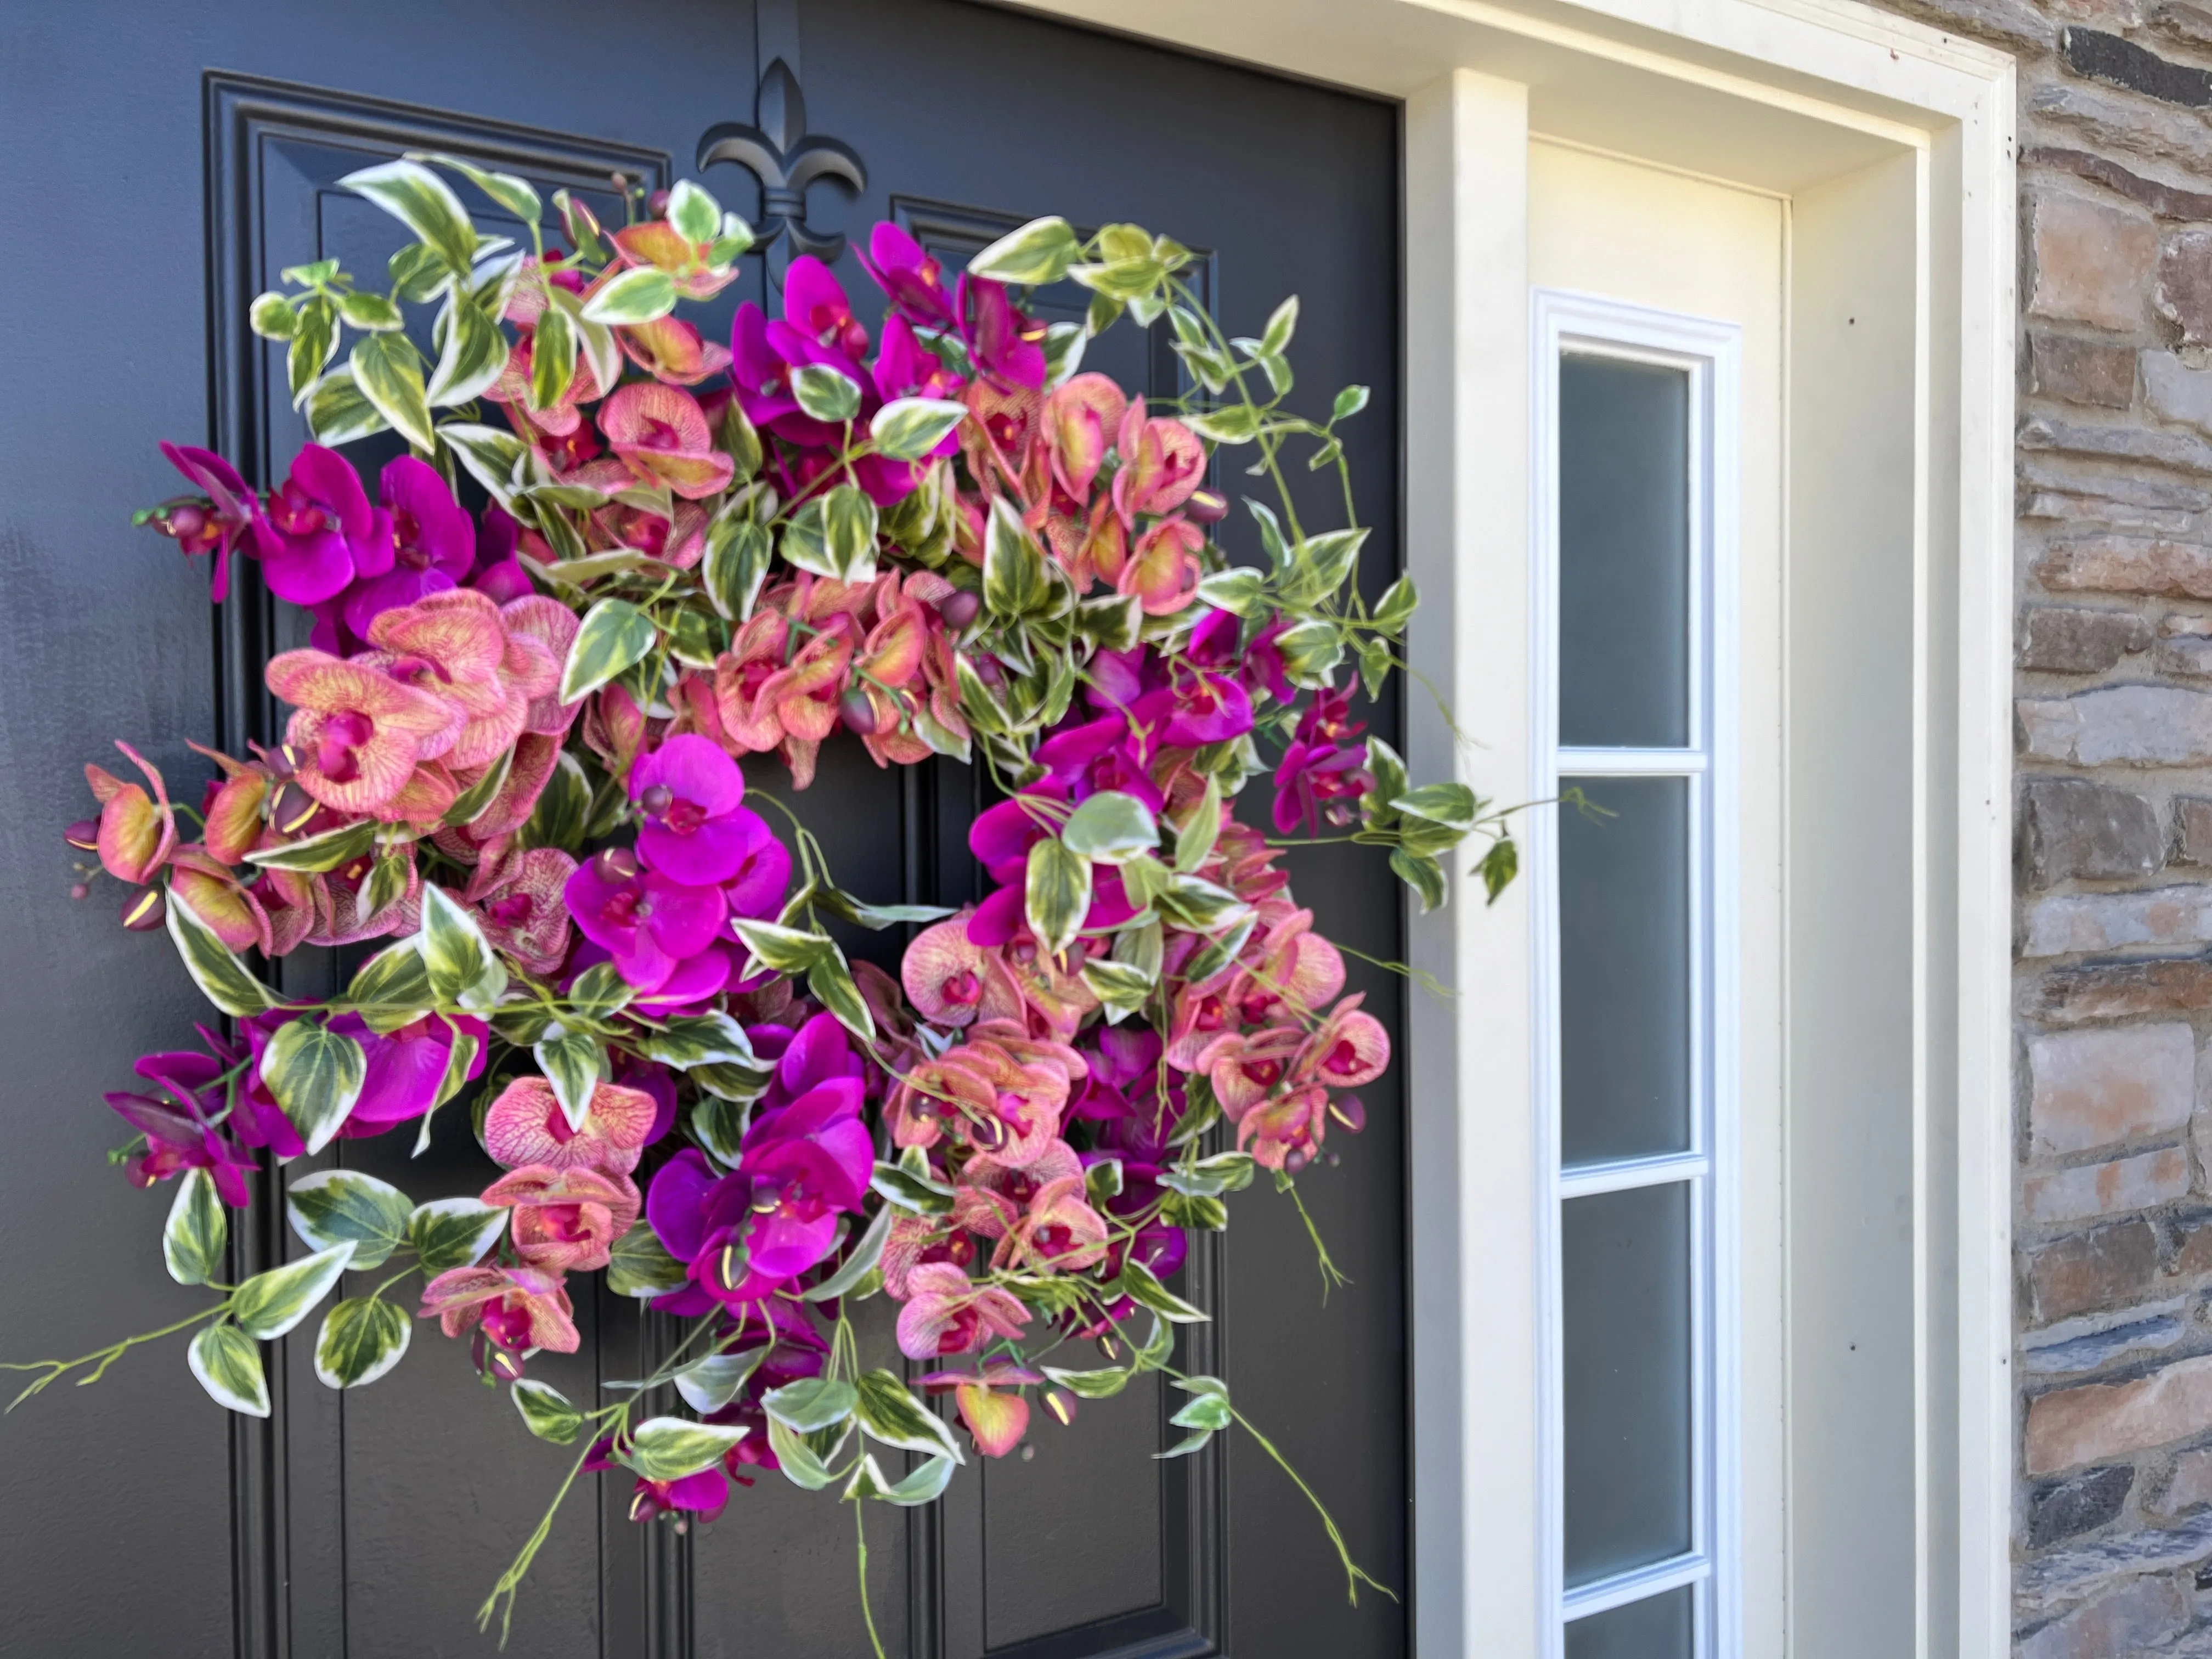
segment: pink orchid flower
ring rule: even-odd
[[[558,1274],[528,1267],[474,1266],[449,1270],[431,1279],[422,1291],[421,1317],[437,1316],[447,1336],[456,1338],[481,1326],[486,1338],[510,1355],[523,1356],[538,1350],[574,1353],[581,1345],[569,1297]]]
[[[540,1164],[560,1170],[590,1167],[608,1174],[628,1175],[635,1169],[655,1120],[657,1103],[646,1091],[604,1082],[595,1088],[580,1128],[571,1128],[549,1081],[532,1075],[513,1080],[487,1110],[483,1133],[484,1145],[495,1161],[510,1169]]]
[[[295,758],[296,782],[313,799],[342,813],[396,821],[441,814],[452,799],[450,781],[441,787],[434,779],[417,785],[419,764],[447,753],[468,718],[462,708],[441,696],[401,683],[367,665],[346,661],[317,649],[282,653],[268,664],[264,678],[271,694],[296,706],[287,729],[287,748]]]
[[[558,972],[568,953],[571,920],[562,895],[567,882],[577,867],[575,860],[557,848],[535,848],[510,853],[496,861],[486,860],[469,889],[488,940],[531,973],[549,976]]]
[[[694,501],[717,494],[730,484],[734,465],[730,455],[715,446],[705,414],[696,398],[680,387],[655,383],[631,383],[615,391],[599,409],[597,420],[611,447],[635,476],[648,484],[664,483],[677,495]]]
[[[537,1164],[513,1170],[483,1191],[483,1203],[514,1211],[508,1231],[518,1255],[525,1264],[550,1272],[592,1271],[608,1265],[612,1246],[637,1221],[643,1200],[627,1175],[608,1175],[590,1168],[558,1169]]]
[[[84,775],[100,807],[94,844],[104,868],[119,879],[136,884],[147,882],[167,862],[178,839],[176,819],[161,773],[130,746],[118,740],[115,746],[136,765],[151,786],[152,793],[138,784],[125,782],[96,765],[87,764]]]
[[[896,1340],[902,1352],[911,1359],[922,1360],[975,1351],[998,1339],[1018,1341],[1030,1316],[1027,1308],[1010,1292],[994,1286],[976,1286],[959,1267],[948,1262],[931,1262],[913,1269],[908,1279],[910,1295],[896,1319]]]

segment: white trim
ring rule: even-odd
[[[1003,4],[1405,101],[1407,558],[1426,600],[1408,648],[1471,743],[1420,715],[1409,735],[1409,758],[1425,776],[1453,773],[1510,803],[1526,775],[1523,732],[1497,718],[1527,696],[1522,604],[1528,131],[1692,174],[1791,194],[1904,149],[1923,158],[1921,222],[1908,256],[1927,303],[1922,400],[1929,430],[1923,698],[1945,744],[1930,742],[1916,823],[1932,861],[1918,872],[1916,924],[1939,948],[1923,957],[1918,1125],[1927,1203],[1915,1247],[1923,1293],[1920,1651],[1978,1659],[2009,1655],[2013,1480],[2010,845],[2016,71],[2006,53],[1854,0],[1002,0]],[[1462,903],[1412,924],[1411,959],[1469,992],[1443,1010],[1417,994],[1408,1013],[1415,1644],[1423,1659],[1511,1659],[1536,1650],[1528,1481],[1534,1380],[1498,1373],[1495,1334],[1522,1329],[1532,1182],[1525,1099],[1527,898],[1513,890],[1490,909]]]
[[[1737,963],[1741,941],[1736,907],[1740,624],[1741,327],[1595,296],[1538,289],[1530,295],[1529,798],[1548,802],[1567,776],[1682,776],[1688,779],[1692,1119],[1687,1152],[1566,1171],[1560,1167],[1558,808],[1539,808],[1528,824],[1538,1194],[1537,1320],[1540,1596],[1554,1618],[1543,1652],[1560,1654],[1572,1595],[1564,1584],[1560,1206],[1571,1198],[1673,1182],[1687,1182],[1692,1204],[1692,1554],[1717,1569],[1700,1599],[1698,1652],[1707,1659],[1731,1659],[1741,1651],[1739,1127]],[[1688,557],[1686,744],[1677,749],[1562,750],[1558,742],[1559,498],[1558,365],[1569,354],[1677,368],[1688,380],[1687,481]]]
[[[1713,1564],[1709,1557],[1693,1553],[1675,1558],[1569,1591],[1564,1599],[1562,1620],[1567,1623],[1665,1594],[1685,1586],[1705,1584],[1713,1577]]]

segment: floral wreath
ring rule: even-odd
[[[694,182],[632,199],[622,229],[556,192],[569,249],[547,246],[533,187],[446,156],[373,166],[342,181],[411,230],[381,294],[319,260],[252,305],[256,333],[289,344],[289,386],[315,435],[265,496],[209,450],[161,445],[196,492],[135,515],[211,564],[217,603],[242,553],[276,598],[313,611],[313,645],[270,659],[266,686],[293,709],[281,744],[223,755],[195,811],[127,744],[137,780],[87,765],[99,812],[67,836],[127,889],[124,926],[166,932],[228,1027],[136,1063],[139,1086],[105,1097],[137,1137],[113,1157],[137,1186],[177,1181],[162,1243],[169,1274],[220,1297],[185,1319],[73,1361],[40,1360],[24,1396],[188,1328],[190,1370],[228,1408],[270,1414],[260,1343],[291,1332],[349,1272],[391,1271],[324,1315],[313,1368],[334,1389],[372,1383],[405,1355],[416,1318],[390,1293],[419,1272],[420,1303],[541,1439],[582,1447],[568,1475],[621,1467],[635,1479],[632,1518],[710,1521],[763,1470],[854,1500],[928,1504],[966,1459],[1019,1446],[1036,1398],[1059,1423],[1153,1370],[1185,1394],[1175,1457],[1239,1425],[1322,1506],[1216,1379],[1173,1366],[1173,1327],[1207,1317],[1166,1283],[1260,1170],[1288,1196],[1332,1127],[1356,1133],[1390,1045],[1276,864],[1283,847],[1325,837],[1383,848],[1425,910],[1445,899],[1443,854],[1480,830],[1492,897],[1515,873],[1501,814],[1456,782],[1410,787],[1402,761],[1352,718],[1345,665],[1376,695],[1417,599],[1401,578],[1370,609],[1353,580],[1363,543],[1337,428],[1368,397],[1347,386],[1322,422],[1288,410],[1295,297],[1253,338],[1226,338],[1182,278],[1190,252],[1135,227],[1036,220],[984,250],[955,281],[896,224],[876,225],[861,262],[890,301],[874,341],[824,264],[793,259],[778,319],[742,304],[726,349],[675,313],[730,284],[752,234]],[[841,890],[804,822],[745,783],[741,760],[778,756],[801,791],[841,727],[884,767],[950,756],[983,765],[1000,795],[969,833],[996,889],[971,909],[874,904]],[[226,1285],[228,1209],[250,1204],[255,1173],[354,1137],[429,1129],[477,1080],[475,1131],[501,1174],[476,1197],[420,1203],[371,1176],[329,1168],[284,1183],[289,1219],[312,1254]],[[590,1273],[684,1322],[658,1367],[594,1409],[525,1374],[532,1354],[578,1349],[567,1275]],[[1079,366],[1085,342],[1124,315],[1145,329],[1165,319],[1194,392],[1169,413]],[[1217,447],[1249,448],[1278,504],[1248,502],[1269,563],[1232,567],[1207,538],[1229,502],[1205,482]],[[245,957],[388,939],[333,999],[303,1002],[267,985]],[[1293,440],[1345,483],[1340,527],[1302,523],[1282,471]],[[847,1304],[880,1293],[897,1303],[896,1345],[925,1374],[863,1367]],[[915,932],[895,978],[841,949],[829,920]],[[433,163],[463,176],[532,231],[531,250],[482,233]],[[1092,292],[1085,323],[1042,324],[1024,292],[1066,277]],[[410,445],[368,489],[335,446],[391,429]],[[503,1620],[554,1516],[550,1510],[481,1611]],[[1272,771],[1271,836],[1233,815],[1245,784]],[[435,305],[434,362],[406,333],[407,307]],[[1079,1339],[1104,1352],[1103,1368],[1051,1363]],[[1354,1601],[1364,1575],[1322,1511]],[[952,1395],[964,1437],[915,1393]]]

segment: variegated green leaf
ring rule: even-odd
[[[496,321],[474,300],[450,295],[442,312],[443,334],[440,357],[424,393],[428,406],[448,407],[468,403],[482,396],[496,383],[508,362],[509,344]]]
[[[473,1197],[456,1197],[429,1201],[415,1207],[407,1222],[406,1243],[416,1253],[423,1272],[431,1275],[477,1263],[492,1248],[507,1225],[510,1212],[507,1209],[486,1205]]]
[[[672,1380],[678,1393],[694,1410],[703,1414],[711,1413],[729,1404],[767,1356],[769,1347],[766,1344],[740,1352],[710,1355],[677,1372]]]
[[[864,1433],[882,1443],[964,1462],[964,1459],[947,1425],[918,1401],[901,1379],[887,1370],[868,1370],[857,1379],[854,1411]]]
[[[480,1011],[495,1006],[506,988],[507,975],[473,915],[437,884],[427,881],[422,887],[422,920],[419,946],[433,993],[441,1003]]]
[[[249,1279],[239,1286],[231,1301],[231,1311],[240,1328],[250,1337],[265,1340],[285,1335],[305,1317],[336,1283],[349,1261],[354,1246],[343,1243]]]
[[[556,1388],[535,1379],[520,1378],[512,1384],[511,1397],[525,1425],[534,1436],[556,1444],[572,1444],[586,1425],[586,1419]]]
[[[658,319],[673,311],[678,297],[673,280],[666,272],[649,266],[623,269],[600,284],[582,301],[579,313],[583,319],[609,325],[637,325]]]
[[[1071,225],[1064,218],[1051,216],[1034,220],[986,246],[969,261],[969,270],[975,276],[1012,283],[1038,287],[1055,282],[1066,275],[1081,252],[1081,244]]]
[[[646,1480],[672,1480],[699,1471],[716,1462],[750,1431],[747,1426],[712,1425],[663,1416],[648,1420],[632,1431],[628,1452],[620,1460]]]
[[[199,1331],[190,1346],[187,1356],[189,1370],[217,1403],[243,1414],[267,1419],[271,1412],[262,1356],[257,1343],[234,1326],[221,1322]]]
[[[374,334],[356,343],[349,358],[359,391],[386,422],[416,447],[427,452],[434,448],[435,440],[425,393],[420,358],[403,334]]]
[[[319,1152],[336,1134],[359,1097],[365,1079],[366,1062],[361,1042],[352,1036],[332,1030],[315,1018],[302,1018],[286,1024],[271,1036],[261,1058],[260,1077],[301,1135],[309,1155]]]
[[[828,424],[840,425],[853,419],[859,411],[862,397],[858,383],[849,375],[825,364],[808,363],[793,371],[790,380],[793,394],[805,414]]]
[[[968,413],[965,404],[956,401],[902,397],[886,403],[871,419],[870,433],[878,451],[892,459],[916,461],[927,455],[958,427]]]
[[[375,1297],[340,1300],[324,1318],[313,1358],[316,1376],[326,1386],[339,1389],[365,1386],[391,1371],[404,1355],[410,1341],[413,1322],[404,1310]]]
[[[333,870],[368,851],[374,845],[378,824],[374,819],[366,819],[277,846],[246,852],[246,861],[261,867],[318,872]]]
[[[1031,848],[1028,860],[1024,895],[1026,920],[1042,950],[1057,955],[1073,943],[1091,906],[1093,891],[1090,861],[1076,854],[1057,837],[1047,837]]]
[[[658,632],[650,616],[628,601],[608,598],[594,604],[585,616],[569,650],[558,691],[562,702],[574,702],[597,690],[652,653]]]
[[[587,1116],[592,1097],[601,1079],[600,1068],[604,1051],[599,1040],[588,1031],[579,1030],[547,1036],[533,1046],[532,1054],[547,1080],[551,1084],[565,1118],[572,1129],[580,1131]]]
[[[221,1275],[228,1227],[226,1211],[206,1169],[192,1168],[184,1171],[163,1233],[163,1255],[170,1275],[181,1285],[207,1284]]]
[[[166,927],[190,975],[211,1003],[223,1012],[240,1018],[267,1011],[275,1004],[273,996],[173,888],[167,893]]]
[[[351,1243],[354,1252],[349,1264],[353,1270],[368,1270],[382,1265],[407,1239],[413,1207],[406,1195],[383,1181],[357,1171],[336,1169],[314,1172],[292,1182],[287,1192],[287,1210],[294,1230],[311,1249],[325,1249],[341,1243]]]

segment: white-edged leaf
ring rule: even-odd
[[[750,618],[773,561],[773,544],[768,531],[748,517],[727,512],[710,524],[701,572],[706,591],[719,614],[734,623]]]
[[[274,1002],[272,995],[173,888],[167,893],[166,927],[190,975],[210,1002],[223,1012],[240,1018],[268,1011]]]
[[[357,341],[349,358],[356,387],[386,422],[424,452],[433,451],[436,444],[418,355],[403,333],[377,333]]]
[[[1006,283],[1037,287],[1060,280],[1081,252],[1080,243],[1069,222],[1057,216],[1036,219],[991,243],[971,258],[968,269],[972,275]]]
[[[965,1462],[947,1424],[926,1408],[896,1374],[880,1369],[866,1372],[857,1380],[854,1411],[864,1433],[881,1443]]]
[[[514,175],[486,170],[458,157],[444,154],[436,154],[422,158],[464,174],[495,203],[527,226],[536,224],[543,216],[543,204],[536,190],[526,181]]]
[[[506,988],[507,975],[473,915],[435,882],[424,882],[422,888],[422,907],[419,947],[432,989],[439,1002],[476,1010],[495,1007]]]
[[[810,362],[793,370],[790,379],[792,392],[803,411],[816,420],[839,426],[857,416],[862,398],[860,386],[851,376],[829,365]]]
[[[579,314],[583,320],[611,325],[632,325],[653,321],[667,315],[675,307],[678,296],[673,280],[665,271],[649,266],[623,269],[598,286],[581,303]]]
[[[1118,866],[1141,853],[1157,851],[1159,832],[1152,812],[1137,798],[1123,791],[1109,789],[1095,793],[1078,805],[1061,828],[1060,839],[1070,851],[1095,862]]]
[[[688,1281],[686,1265],[672,1256],[647,1223],[634,1225],[614,1243],[607,1272],[607,1285],[616,1294],[641,1299],[651,1298],[683,1287]]]
[[[1055,956],[1073,943],[1090,908],[1093,885],[1091,863],[1054,836],[1039,841],[1030,851],[1025,881],[1025,917],[1041,950]]]
[[[556,1444],[572,1444],[586,1423],[584,1415],[560,1390],[541,1381],[525,1377],[513,1382],[510,1395],[525,1425],[534,1436]]]
[[[245,1415],[268,1418],[271,1410],[262,1355],[257,1344],[236,1327],[220,1322],[201,1330],[188,1348],[187,1361],[191,1371],[216,1403]]]
[[[821,1491],[831,1483],[835,1476],[802,1434],[771,1416],[768,1425],[768,1438],[785,1477],[804,1490]]]
[[[328,872],[364,854],[374,845],[379,824],[373,819],[365,819],[270,848],[255,849],[246,853],[246,861],[257,866],[313,872]]]
[[[354,1246],[342,1243],[246,1279],[234,1292],[230,1307],[239,1326],[248,1336],[264,1340],[283,1336],[299,1323],[334,1285],[349,1261]]]
[[[417,1255],[422,1268],[431,1275],[477,1263],[493,1247],[507,1224],[509,1210],[483,1204],[477,1199],[464,1196],[432,1200],[416,1206],[407,1220],[406,1242]]]
[[[799,1379],[764,1395],[761,1402],[769,1417],[800,1433],[811,1433],[839,1424],[853,1414],[858,1396],[856,1389],[848,1382],[816,1376]]]
[[[600,1081],[601,1044],[589,1031],[578,1030],[545,1038],[533,1046],[532,1054],[544,1074],[553,1087],[558,1103],[571,1129],[580,1132],[587,1117],[592,1097]]]
[[[413,1322],[404,1310],[374,1297],[341,1300],[325,1316],[314,1350],[313,1366],[317,1378],[326,1386],[339,1389],[364,1386],[383,1376],[399,1363],[410,1346]]]
[[[886,1202],[850,1249],[836,1273],[803,1292],[802,1299],[810,1302],[824,1301],[844,1295],[854,1289],[873,1267],[877,1267],[895,1214],[894,1207]]]
[[[710,243],[721,232],[723,216],[720,204],[711,194],[692,179],[679,179],[670,191],[665,210],[667,221],[684,239],[695,244]]]
[[[694,1410],[704,1415],[726,1407],[757,1369],[769,1351],[768,1344],[736,1352],[713,1354],[677,1372],[672,1380],[679,1395]]]
[[[515,469],[526,453],[526,447],[514,434],[487,426],[466,422],[453,422],[439,427],[438,434],[464,466],[502,507],[512,509],[514,503],[514,483]]]
[[[205,1168],[187,1168],[180,1180],[163,1232],[163,1252],[167,1271],[179,1284],[188,1285],[207,1284],[220,1275],[228,1231],[226,1210]]]
[[[748,1426],[711,1425],[672,1417],[658,1417],[647,1421],[632,1431],[629,1450],[620,1460],[645,1479],[672,1481],[709,1467],[749,1433]]]
[[[1211,1316],[1200,1309],[1169,1291],[1146,1266],[1133,1255],[1125,1264],[1120,1284],[1121,1293],[1172,1323],[1208,1322]]]
[[[339,185],[368,198],[406,224],[421,240],[435,248],[455,274],[465,274],[471,265],[476,248],[476,234],[469,215],[447,184],[428,167],[410,160],[395,160],[355,172],[339,179]]]
[[[471,299],[449,295],[442,312],[443,336],[439,360],[425,390],[425,403],[434,407],[459,405],[477,398],[496,384],[508,361],[509,345],[498,323]]]
[[[658,632],[650,616],[628,601],[610,598],[595,603],[584,617],[564,664],[558,695],[564,704],[580,701],[642,659],[652,651]]]
[[[311,434],[316,441],[332,447],[388,429],[389,422],[361,389],[349,366],[343,366],[323,376],[301,394]]]
[[[897,1482],[884,1486],[874,1495],[883,1500],[902,1507],[916,1507],[933,1502],[945,1492],[954,1466],[952,1459],[932,1456]],[[878,1484],[882,1482],[878,1470]]]
[[[890,459],[904,461],[918,460],[927,455],[958,427],[968,413],[965,404],[954,401],[909,397],[888,401],[872,418],[869,429],[879,452]]]
[[[343,1243],[355,1248],[349,1266],[357,1271],[380,1267],[407,1240],[413,1207],[406,1195],[383,1181],[358,1171],[334,1168],[315,1172],[291,1182],[286,1193],[287,1212],[295,1231],[313,1249],[325,1249]]]
[[[300,1134],[310,1155],[319,1152],[335,1136],[358,1099],[365,1080],[366,1060],[361,1043],[352,1036],[335,1031],[312,1018],[301,1018],[284,1024],[270,1037],[260,1060],[260,1078]]]

